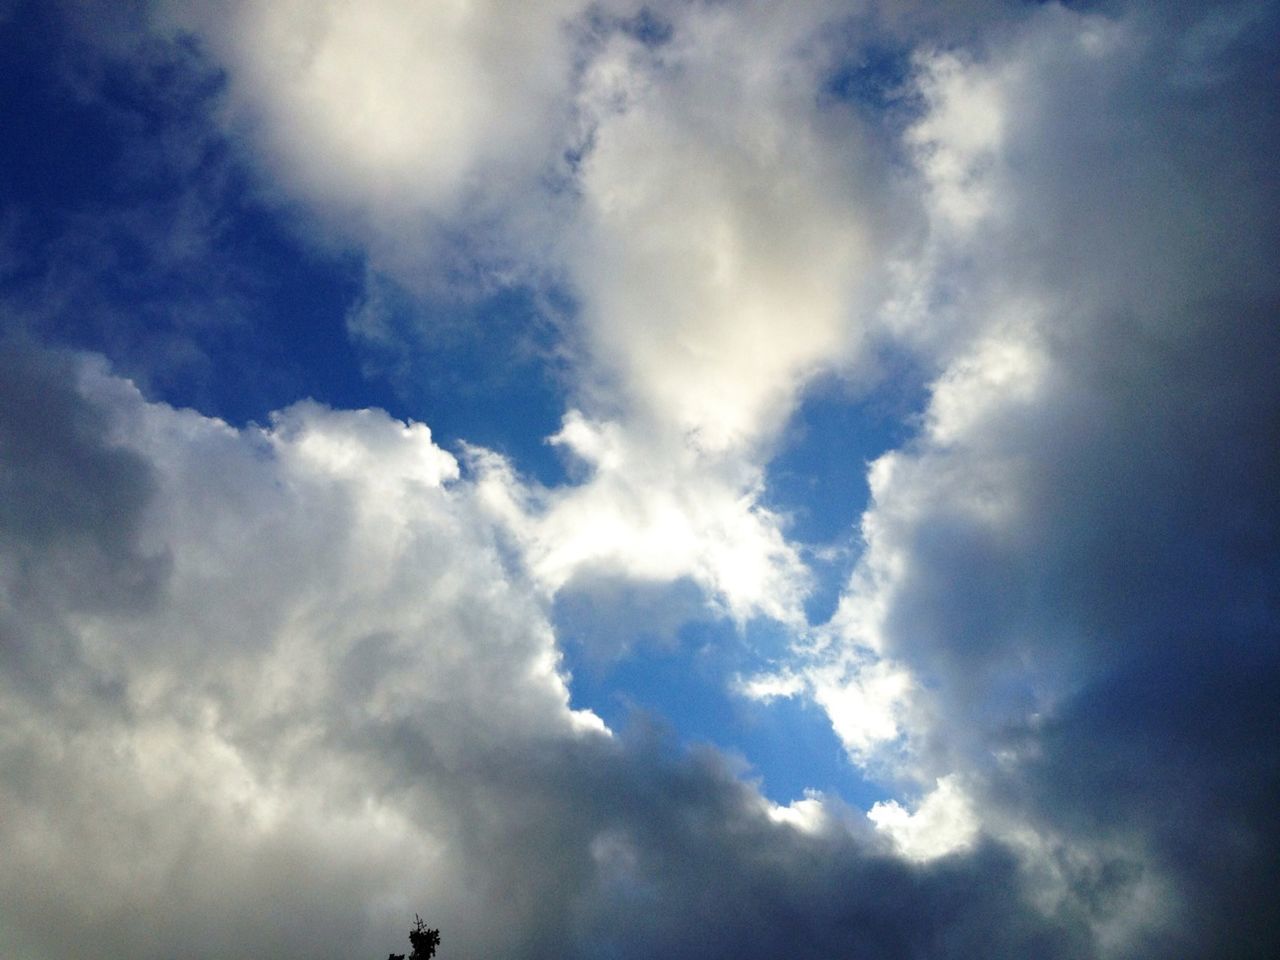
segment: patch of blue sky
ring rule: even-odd
[[[822,623],[831,615],[857,556],[859,545],[858,523],[868,504],[867,468],[872,460],[902,444],[915,431],[916,413],[924,403],[924,388],[906,360],[893,362],[894,370],[872,392],[857,394],[835,375],[816,382],[806,393],[785,432],[781,446],[766,469],[764,505],[786,517],[785,530],[789,540],[800,545],[815,580],[805,608],[810,623]]]
[[[42,336],[67,347],[100,351],[155,398],[239,423],[264,419],[270,411],[307,396],[338,406],[398,406],[394,392],[362,376],[358,358],[345,332],[345,315],[359,291],[363,267],[357,257],[328,253],[303,241],[283,210],[267,205],[207,117],[222,80],[195,59],[164,59],[144,70],[69,61],[57,21],[37,4],[27,4],[0,33],[0,203],[5,211],[0,295],[11,325],[17,317]]]
[[[673,27],[670,23],[648,7],[642,7],[637,13],[620,21],[620,26],[623,31],[636,40],[651,48],[661,46],[669,42],[673,35]]]
[[[842,102],[848,102],[873,111],[884,111],[901,102],[911,70],[911,48],[907,46],[863,42],[849,44],[850,57],[838,60],[820,90],[820,97]]]
[[[56,29],[47,12],[42,14],[36,4],[30,4],[27,16],[0,23],[0,144],[0,201],[8,211],[16,203],[36,205],[49,214],[104,195],[113,187],[109,172],[121,153],[120,137],[110,117],[92,104],[77,100],[54,68],[59,50],[53,40]]]
[[[649,48],[657,48],[669,42],[674,34],[673,23],[656,11],[643,5],[636,13],[624,16],[599,7],[587,8],[585,23],[586,32],[582,39],[604,38],[616,31],[620,32]]]
[[[407,292],[391,278],[371,276],[351,327],[367,372],[391,385],[416,418],[428,423],[438,444],[452,449],[462,442],[489,448],[509,458],[522,475],[549,486],[565,482],[562,457],[545,439],[559,430],[564,409],[563,372],[554,347],[558,332],[548,319],[546,297],[522,288],[504,288],[481,296],[435,301]],[[549,312],[569,309],[569,304],[554,304]]]
[[[742,629],[705,611],[664,636],[646,632],[646,621],[637,613],[612,620],[612,636],[602,638],[591,618],[585,621],[563,601],[557,603],[557,626],[565,651],[565,665],[572,675],[571,690],[574,707],[592,709],[615,731],[625,734],[637,725],[668,725],[685,744],[708,744],[741,759],[747,767],[744,777],[758,780],[763,794],[775,802],[787,804],[814,788],[863,809],[888,796],[879,786],[865,779],[846,755],[824,712],[802,698],[764,703],[748,699],[733,689],[732,679],[769,668],[789,640],[780,625],[755,620]],[[673,599],[679,606],[691,589],[678,586],[650,593],[647,599],[655,605]],[[619,631],[633,631],[619,638]]]

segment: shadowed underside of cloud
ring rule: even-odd
[[[1022,768],[996,778],[996,790],[1003,799],[1071,837],[1118,851],[1118,855],[1091,868],[1101,880],[1109,870],[1119,883],[1139,881],[1135,873],[1143,870],[1169,880],[1182,914],[1167,927],[1164,955],[1262,957],[1268,954],[1280,919],[1268,888],[1280,865],[1280,848],[1273,825],[1274,799],[1280,789],[1280,767],[1272,747],[1280,730],[1273,707],[1273,693],[1280,678],[1280,659],[1267,639],[1209,635],[1179,644],[1171,651],[1140,658],[1080,694],[1033,734],[1038,754]]]
[[[838,3],[277,4],[230,0],[213,6],[160,2],[123,27],[125,56],[177,42],[184,70],[222,74],[194,104],[201,144],[222,137],[298,229],[359,250],[371,283],[403,291],[405,304],[468,304],[499,289],[572,302],[546,320],[563,366],[565,413],[552,444],[571,479],[547,488],[489,449],[442,450],[425,424],[303,400],[244,427],[148,398],[100,357],[52,349],[17,335],[0,343],[0,953],[23,960],[69,957],[380,956],[387,930],[428,909],[451,957],[1264,957],[1280,935],[1275,908],[1280,581],[1280,308],[1276,12],[1264,3],[1137,5]],[[612,731],[575,701],[555,622],[603,659],[633,657],[698,618],[773,622],[791,643],[760,676],[723,678],[751,698],[801,697],[824,710],[854,764],[899,796],[864,815],[829,795],[774,806],[723,757],[642,729]],[[814,377],[836,374],[870,395],[889,350],[928,388],[907,440],[871,463],[852,573],[829,623],[805,621],[813,574],[767,495],[767,468]],[[56,340],[57,303],[6,323]],[[87,35],[107,15],[93,2],[60,7]],[[875,105],[833,92],[837,74],[877,86]],[[359,323],[374,330],[384,299],[365,291]],[[420,350],[437,319],[422,306]],[[868,80],[876,56],[901,66]]]
[[[1066,889],[1096,878],[1111,915],[1097,925],[1105,948],[1145,927],[1156,955],[1263,956],[1275,932],[1263,878],[1277,870],[1275,832],[1265,812],[1276,796],[1273,722],[1261,707],[1276,690],[1278,463],[1273,453],[1280,399],[1276,384],[1278,279],[1267,252],[1276,243],[1275,185],[1266,160],[1280,138],[1274,99],[1263,93],[1275,63],[1251,31],[1276,24],[1253,8],[1214,11],[1185,33],[1142,12],[1111,19],[1049,7],[980,59],[928,53],[921,60],[921,89],[930,108],[906,137],[917,148],[934,216],[927,271],[899,320],[942,359],[917,438],[871,466],[872,505],[861,521],[866,548],[838,612],[807,671],[809,687],[837,721],[854,708],[880,707],[899,775],[913,770],[921,785],[957,773],[988,830],[1036,848]],[[864,678],[889,665],[907,676],[894,700],[868,701]],[[845,735],[850,748],[877,763],[865,720]]]

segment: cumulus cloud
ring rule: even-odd
[[[570,480],[548,488],[491,450],[444,451],[424,425],[304,400],[244,428],[148,399],[97,361],[6,341],[0,383],[0,723],[1,949],[15,956],[377,955],[382,930],[429,903],[453,956],[1264,956],[1277,931],[1269,884],[1280,862],[1274,827],[1277,574],[1277,206],[1276,15],[1264,5],[910,4],[601,4],[254,4],[157,7],[226,73],[224,131],[243,140],[265,184],[309,210],[423,303],[463,302],[479,287],[522,285],[570,304],[555,319],[567,412],[552,438]],[[773,617],[795,640],[769,672],[726,681],[758,700],[807,697],[823,709],[850,759],[895,794],[864,814],[818,794],[775,806],[710,750],[686,755],[653,733],[613,734],[575,703],[552,620],[594,635],[609,618],[591,605],[623,610],[662,643],[690,616]],[[766,468],[807,381],[832,369],[851,375],[885,341],[929,384],[909,439],[871,463],[856,566],[828,623],[805,622],[812,575],[767,499]],[[875,120],[838,91],[831,31],[869,59],[877,49],[905,65]],[[640,630],[601,638],[606,656],[634,650]],[[380,330],[373,296],[358,319]]]
[[[896,800],[877,802],[866,815],[878,828],[890,837],[898,850],[909,859],[924,861],[964,849],[972,843],[976,835],[977,821],[969,801],[953,776],[938,779],[930,792],[920,799],[914,810],[909,811]]]
[[[473,462],[486,504],[514,535],[534,577],[552,594],[579,577],[607,571],[643,583],[671,583],[687,577],[703,588],[719,610],[741,621],[760,615],[796,622],[808,576],[795,548],[783,537],[780,518],[757,503],[762,484],[759,471],[735,457],[709,460],[670,436],[638,434],[617,423],[594,424],[572,411],[552,441],[563,448],[589,473],[580,484],[546,490],[526,486],[505,461],[486,451],[475,451]]]
[[[449,248],[430,239],[462,217],[498,217],[543,175],[552,171],[557,141],[569,121],[566,94],[573,70],[573,38],[568,21],[585,9],[581,0],[524,5],[500,2],[425,4],[387,0],[374,2],[274,3],[236,0],[210,5],[177,1],[161,5],[161,23],[197,34],[228,71],[230,84],[227,123],[244,130],[287,189],[345,220],[345,226],[391,261],[417,265],[428,261],[417,251],[394,251],[395,244],[416,241],[438,257]]]
[[[280,412],[268,426],[235,429],[218,420],[143,400],[135,388],[87,359],[27,352],[8,360],[5,451],[49,447],[45,463],[73,459],[115,478],[106,486],[92,472],[57,470],[45,485],[29,481],[43,469],[5,458],[7,491],[30,518],[53,496],[111,520],[71,523],[72,539],[5,520],[6,563],[4,645],[10,663],[16,640],[43,653],[41,676],[6,668],[0,690],[3,736],[3,946],[9,956],[216,957],[270,951],[274,956],[373,956],[406,915],[428,902],[454,956],[721,955],[824,957],[837,949],[903,956],[944,938],[960,956],[980,941],[1000,955],[1066,955],[1088,932],[1012,893],[1014,861],[993,846],[966,860],[915,868],[883,851],[867,828],[814,798],[776,809],[710,752],[683,757],[649,734],[618,742],[591,715],[572,710],[545,614],[482,520],[476,492],[421,425],[398,422],[377,411],[339,412],[309,402]],[[148,572],[123,605],[31,591],[22,577],[37,574],[60,585],[103,553]],[[961,912],[934,909],[960,896]]]
[[[131,385],[81,361],[37,356],[6,375],[6,483],[15,521],[6,523],[5,653],[30,668],[5,670],[6,845],[14,853],[4,873],[10,917],[10,950],[85,949],[67,942],[74,930],[110,953],[225,955],[272,947],[301,954],[349,922],[340,938],[353,949],[372,915],[443,885],[452,828],[434,816],[452,803],[407,795],[517,743],[606,736],[596,717],[571,710],[550,627],[527,589],[512,581],[457,475],[456,460],[432,444],[427,430],[372,411],[339,412],[307,403],[281,412],[269,427],[238,431],[215,419],[144,402]],[[216,930],[219,912],[256,914],[245,941]],[[377,755],[401,752],[422,772],[409,777]],[[282,898],[276,911],[256,912],[253,897]],[[128,933],[130,914],[151,918],[136,937]],[[261,863],[258,892],[246,891]]]
[[[571,366],[566,392],[572,408],[554,441],[591,468],[581,489],[552,497],[538,518],[534,566],[554,589],[588,563],[609,563],[642,580],[692,578],[734,615],[796,617],[804,583],[777,519],[759,505],[761,469],[808,376],[849,363],[864,338],[880,270],[870,251],[894,236],[884,212],[888,152],[847,104],[817,96],[833,57],[821,33],[839,5],[661,5],[643,11],[624,3],[539,5],[536,12],[508,4],[410,5],[395,3],[289,6],[236,3],[215,10],[176,8],[173,21],[194,30],[228,72],[231,129],[246,121],[263,163],[293,196],[304,199],[369,248],[374,263],[439,313],[495,283],[562,287],[576,307],[558,323]],[[603,462],[593,449],[607,440],[616,450]],[[536,490],[512,496],[533,504]],[[379,322],[365,310],[362,330]]]
[[[806,56],[823,11],[780,11],[772,5],[748,4],[745,9],[691,8],[676,22],[670,42],[651,52],[622,37],[594,64],[581,96],[600,103],[580,175],[582,203],[571,268],[582,298],[586,332],[601,365],[621,382],[624,395],[646,413],[670,423],[700,449],[722,452],[770,436],[790,411],[801,379],[838,361],[860,336],[857,298],[874,271],[867,249],[876,240],[875,151],[850,110],[815,105],[822,60]]]

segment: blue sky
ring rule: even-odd
[[[381,956],[416,912],[444,931],[443,957],[1262,957],[1274,937],[1277,646],[1277,332],[1276,9],[1271,3],[1097,4],[563,0],[509,2],[0,2],[0,810],[0,950],[6,957]]]

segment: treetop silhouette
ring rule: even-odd
[[[413,950],[408,960],[429,960],[434,956],[441,941],[439,930],[427,927],[421,917],[415,914],[415,923],[408,936]],[[388,960],[405,960],[405,954],[390,954]]]

